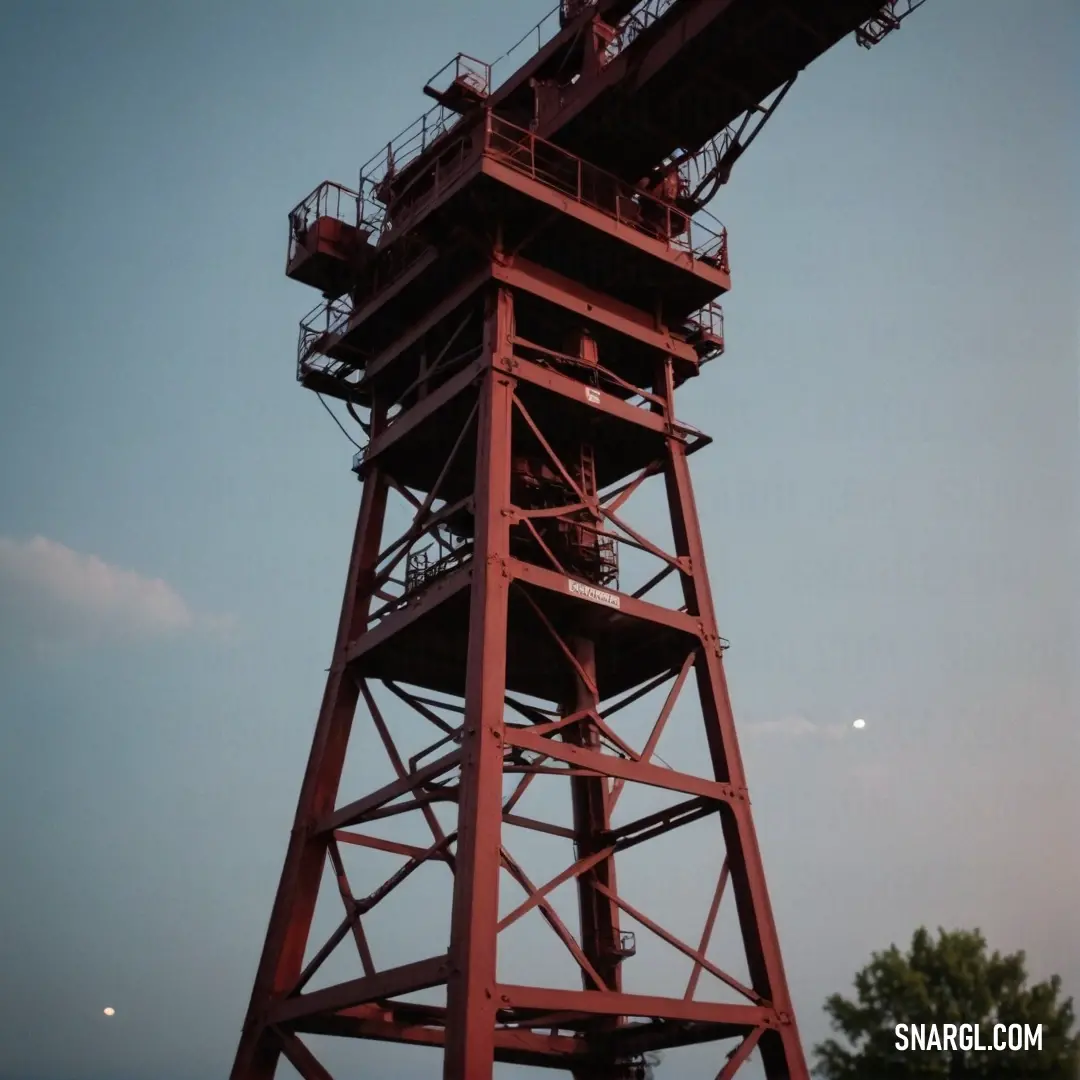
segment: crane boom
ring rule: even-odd
[[[360,180],[383,186],[380,201],[393,202],[395,189],[405,188],[454,133],[486,111],[522,127],[632,184],[649,177],[655,186],[664,173],[680,171],[679,202],[691,214],[708,202],[804,68],[851,33],[864,48],[877,43],[926,0],[826,0],[809,6],[777,0],[564,0],[538,26],[559,15],[559,31],[495,88],[491,86],[491,67],[460,54],[450,66],[455,74],[447,91],[436,90],[437,74],[424,90],[440,104],[362,167]]]

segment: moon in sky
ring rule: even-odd
[[[853,725],[854,729],[861,729],[865,728],[866,724],[864,719],[859,718],[859,719],[854,720]]]
[[[105,1007],[103,1011],[105,1016],[110,1017],[115,1015],[115,1009],[112,1007]]]

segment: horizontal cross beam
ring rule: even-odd
[[[378,810],[394,800],[413,791],[428,781],[435,779],[456,767],[461,759],[461,750],[455,750],[418,770],[386,785],[365,797],[339,808],[316,827],[318,832],[332,832],[363,821],[372,811]]]
[[[499,984],[496,995],[501,1012],[515,1010],[549,1012],[566,1011],[608,1016],[643,1017],[654,1019],[696,1021],[723,1025],[727,1033],[734,1035],[749,1031],[756,1027],[779,1027],[780,1019],[771,1008],[764,1006],[715,1003],[603,991],[577,991]]]
[[[597,775],[617,778],[650,786],[703,797],[718,803],[735,801],[739,797],[736,789],[731,785],[671,770],[642,761],[635,761],[539,736],[529,730],[518,728],[507,728],[504,734],[506,744],[545,755]]]
[[[495,280],[512,288],[519,289],[607,328],[623,334],[670,355],[697,365],[698,357],[693,347],[675,338],[665,330],[657,330],[654,316],[580,284],[567,277],[547,269],[520,256],[515,256],[504,263],[496,263],[491,270]]]
[[[610,607],[617,608],[620,615],[641,619],[667,626],[701,640],[702,630],[700,621],[694,616],[639,599],[627,594],[608,589],[596,589],[605,598],[611,598]],[[509,572],[514,579],[561,594],[580,595],[571,584],[571,579],[554,571],[510,557],[507,562]]]
[[[270,1023],[285,1023],[321,1013],[330,1013],[375,1000],[411,993],[444,984],[447,980],[450,968],[448,956],[443,955],[356,979],[307,994],[279,1001],[270,1011]]]
[[[445,1015],[437,1015],[441,1010],[424,1010],[432,1015],[418,1016],[416,1006],[367,1004],[333,1014],[301,1018],[290,1027],[308,1033],[441,1048],[445,1045]],[[505,1063],[536,1067],[565,1068],[568,1060],[583,1056],[587,1048],[585,1041],[579,1037],[538,1033],[520,1028],[497,1028],[494,1034],[496,1060]]]

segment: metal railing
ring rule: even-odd
[[[534,52],[539,52],[566,24],[574,20],[586,10],[595,6],[596,0],[560,0],[559,4],[550,10],[505,53],[491,65],[493,70],[517,49],[531,40],[535,44]],[[605,52],[605,58],[608,62],[628,47],[645,30],[658,21],[677,0],[641,0],[615,27],[615,33]]]
[[[687,320],[688,328],[702,338],[718,340],[722,343],[724,335],[724,316],[722,306],[714,300],[691,315]]]
[[[727,271],[727,235],[724,226],[705,210],[691,216],[671,203],[621,180],[527,130],[493,115],[490,111],[485,114],[482,133],[475,126],[452,143],[425,168],[414,175],[386,209],[382,230],[404,231],[426,207],[434,203],[480,153],[484,155],[647,236]]]
[[[642,0],[619,22],[615,29],[615,34],[605,50],[605,61],[610,62],[627,48],[645,31],[661,18],[678,0]]]
[[[491,65],[466,54],[460,53],[430,78],[425,85],[425,91],[433,95],[445,95],[453,86],[457,85],[482,98],[490,94],[491,74]],[[449,71],[453,73],[446,85],[440,88],[437,83]]]
[[[887,0],[877,14],[862,24],[855,32],[855,40],[859,46],[868,49],[881,42],[887,35],[900,28],[902,21],[920,7],[926,0]]]
[[[321,218],[331,218],[354,227],[362,228],[359,193],[331,181],[324,181],[289,213],[290,233],[288,260],[290,264],[303,246],[308,230]]]
[[[446,142],[442,150],[432,155],[424,167],[416,169],[405,183],[396,185],[393,191],[386,190],[381,220],[382,234],[405,231],[421,211],[435,202],[448,185],[463,172],[467,164],[475,160],[480,151],[474,145],[477,134],[484,129],[479,125],[473,124],[459,136]]]
[[[441,138],[458,125],[462,118],[454,109],[438,103],[398,134],[360,167],[360,190],[370,189],[366,201],[385,202],[389,197],[389,181],[399,174]],[[491,65],[460,54],[427,82],[430,87],[452,66],[455,70],[455,79],[461,78],[485,97],[500,85],[494,78],[496,69],[505,70],[502,65],[522,46],[532,43],[536,53],[558,34],[566,22],[592,3],[571,4],[564,15],[564,0],[560,1]],[[620,21],[605,52],[606,61],[613,59],[627,48],[646,30],[662,17],[677,0],[642,0]]]
[[[532,44],[534,54],[538,52],[559,33],[564,24],[564,16],[563,12],[565,0],[561,0],[535,24],[520,37],[516,42],[491,64],[492,74],[523,46]],[[576,16],[577,12],[575,11],[565,16],[566,21]],[[591,6],[596,0],[586,0],[585,6]],[[504,68],[509,76],[513,72]],[[502,84],[494,83],[495,87]]]
[[[359,176],[361,201],[368,213],[376,217],[381,217],[380,207],[384,207],[391,200],[390,181],[404,169],[424,154],[436,141],[449,133],[463,119],[456,111],[441,104],[436,104],[375,154],[361,166]]]
[[[597,0],[561,0],[560,21],[564,24],[570,22],[588,9],[595,6]]]
[[[321,303],[311,310],[300,322],[297,351],[298,378],[302,379],[305,374],[314,373],[336,376],[352,369],[353,365],[341,359],[333,359],[326,355],[340,338],[347,327],[352,314],[351,304],[344,298]]]
[[[403,600],[410,594],[462,565],[472,557],[472,542],[465,541],[452,546],[444,544],[430,544],[423,548],[411,551],[407,557]],[[429,554],[434,546],[438,555],[434,559]]]
[[[723,224],[705,211],[691,217],[672,203],[639,189],[524,129],[489,114],[485,128],[484,152],[495,160],[575,200],[672,247],[727,268],[727,235]]]
[[[314,358],[317,354],[327,352],[342,341],[348,333],[355,310],[351,297],[347,294],[318,304],[301,320],[298,345],[298,366],[302,374],[304,370],[335,372],[341,369],[352,369],[370,359],[370,355],[353,346],[349,347],[350,357],[347,362],[331,361],[318,362]],[[371,271],[364,279],[364,298],[374,296],[405,274],[430,248],[423,244],[413,247],[406,241],[388,249],[374,264]]]

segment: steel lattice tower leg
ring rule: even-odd
[[[498,996],[496,965],[499,877],[501,862],[502,781],[509,587],[509,520],[505,513],[510,497],[511,454],[512,380],[491,366],[481,383],[475,495],[476,549],[471,587],[458,838],[450,945],[451,974],[447,990],[446,1077],[489,1076],[494,1060],[494,1034]],[[485,328],[485,353],[492,357],[509,335],[509,297],[500,293]]]

